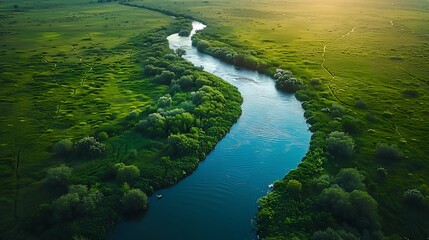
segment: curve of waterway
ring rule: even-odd
[[[268,76],[245,70],[239,70],[212,57],[201,53],[191,46],[191,37],[180,37],[176,33],[168,38],[171,49],[183,48],[187,53],[183,57],[197,66],[203,66],[204,70],[220,77],[237,87],[243,96],[242,115],[230,131],[200,165],[194,173],[171,188],[160,190],[149,198],[149,209],[142,219],[137,221],[122,221],[109,237],[109,239],[190,240],[196,239],[213,240],[226,239],[230,240],[257,239],[254,223],[257,208],[257,199],[267,194],[269,184],[283,177],[286,173],[295,168],[307,151],[311,134],[303,116],[303,109],[294,96],[277,91],[273,80]],[[203,24],[194,21],[192,34],[204,28]],[[161,193],[164,197],[159,200],[154,196]]]

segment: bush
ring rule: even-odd
[[[276,87],[285,91],[290,92],[295,92],[302,88],[303,84],[302,80],[293,77],[291,72],[287,70],[279,69],[277,69],[275,75],[274,73],[274,77],[276,80]]]
[[[72,168],[69,167],[63,164],[59,166],[49,169],[47,173],[46,178],[47,182],[52,186],[57,187],[66,187],[69,183],[72,172]]]
[[[104,131],[101,132],[97,134],[97,139],[101,141],[107,140],[109,137],[108,133]]]
[[[196,46],[198,51],[203,52],[207,49],[211,47],[211,45],[208,41],[202,40],[201,40],[197,42]]]
[[[62,140],[61,140],[56,143],[55,144],[53,148],[55,155],[63,157],[68,155],[73,149],[73,143],[68,139],[64,139]]]
[[[132,183],[137,180],[140,176],[140,169],[133,165],[125,166],[121,165],[123,166],[119,166],[116,177],[119,182],[122,183],[126,182],[131,183]]]
[[[343,132],[341,132],[336,131],[330,133],[326,141],[327,145],[327,149],[329,153],[333,155],[335,157],[348,159],[352,156],[354,149],[354,142],[352,138]]]
[[[142,211],[146,209],[147,207],[147,200],[148,198],[146,194],[139,189],[132,189],[124,194],[121,201],[122,203],[123,210],[125,214],[134,214]]]
[[[404,202],[412,206],[416,205],[420,205],[423,201],[424,197],[422,193],[417,189],[409,189],[404,192],[403,197]]]
[[[289,180],[286,186],[286,190],[291,193],[294,194],[296,194],[300,192],[302,188],[302,184],[298,181],[294,179],[290,180]]]
[[[379,168],[377,168],[377,175],[382,178],[385,178],[388,174],[387,170],[385,168],[381,167]]]
[[[175,50],[177,51],[175,51],[178,56],[181,57],[186,54],[186,50],[179,48],[177,49]]]
[[[355,134],[361,132],[362,128],[362,122],[358,119],[354,117],[350,116],[344,116],[342,119],[342,127],[344,131],[349,133],[351,134]]]
[[[70,187],[68,193],[61,196],[52,202],[52,211],[54,220],[58,221],[62,221],[71,220],[78,216],[87,214],[90,211],[94,210],[103,197],[102,193],[95,189],[89,189],[83,185],[74,185]]]
[[[353,168],[345,168],[340,170],[335,179],[335,183],[342,187],[345,191],[350,192],[357,189],[360,190],[364,190],[365,188],[365,184],[363,183],[364,177],[357,169]]]
[[[167,84],[167,85],[171,84],[171,82],[175,77],[175,73],[167,70],[163,70],[160,75],[156,75],[154,79],[155,82],[159,84]]]
[[[76,142],[75,141],[74,148],[75,150],[79,156],[82,156],[92,158],[97,158],[102,156],[106,152],[106,148],[105,145],[99,142],[93,137],[85,137],[80,140]]]
[[[326,230],[316,232],[312,235],[311,240],[358,240],[359,238],[352,233],[346,232],[346,231],[342,229],[338,230],[335,230],[331,228],[327,228]]]
[[[172,102],[172,99],[170,95],[168,94],[164,95],[166,96],[162,96],[158,99],[157,104],[158,108],[165,108],[171,106]]]
[[[395,161],[401,158],[402,157],[402,153],[399,148],[395,145],[389,145],[385,143],[377,143],[376,150],[376,154],[377,158],[385,160],[388,160]]]
[[[353,208],[356,213],[353,219],[354,225],[360,229],[378,230],[380,227],[378,212],[377,210],[378,204],[376,200],[366,192],[358,190],[355,190],[350,193],[350,202]]]

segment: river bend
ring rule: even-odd
[[[238,88],[243,97],[242,114],[238,121],[216,147],[199,166],[194,173],[170,188],[157,191],[149,200],[149,208],[143,219],[136,221],[124,221],[120,223],[109,238],[114,239],[185,240],[217,240],[221,239],[232,240],[256,239],[254,220],[257,209],[257,199],[267,194],[269,190],[268,185],[281,178],[292,169],[296,168],[308,149],[311,134],[303,116],[303,110],[300,103],[293,95],[276,91],[274,80],[267,76],[251,71],[235,68],[208,55],[200,53],[191,44],[191,37],[183,37],[173,34],[167,38],[171,49],[183,48],[187,52],[183,57],[197,66],[203,66],[204,70],[220,77]],[[194,22],[191,35],[205,27],[202,23]],[[157,194],[163,194],[162,200],[155,199]]]

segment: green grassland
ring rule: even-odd
[[[170,19],[162,15],[147,11],[139,11],[114,4],[93,4],[86,1],[23,1],[14,9],[14,2],[2,2],[0,6],[1,12],[1,85],[1,159],[1,232],[14,227],[16,222],[28,216],[40,203],[50,200],[54,197],[41,183],[48,168],[57,164],[57,160],[51,158],[52,144],[61,139],[84,137],[92,133],[94,128],[108,124],[129,114],[131,110],[143,107],[151,103],[156,95],[164,90],[142,81],[138,84],[129,81],[131,75],[140,70],[131,59],[133,48],[126,45],[130,38],[142,31],[149,31],[169,23]]]
[[[150,195],[155,190],[175,183],[193,171],[204,157],[226,133],[240,115],[241,96],[235,88],[218,78],[204,72],[178,57],[168,47],[166,36],[184,29],[189,30],[192,23],[187,19],[173,18],[159,13],[112,3],[99,3],[88,1],[68,1],[50,0],[44,1],[1,2],[0,7],[1,71],[0,75],[1,89],[0,177],[1,181],[0,196],[0,237],[7,239],[70,239],[74,237],[87,237],[91,239],[102,239],[121,216],[121,197],[135,187]],[[46,179],[48,170],[65,163],[73,169],[71,178],[66,181],[69,189],[51,187]],[[80,151],[77,140],[91,135],[101,142],[90,147],[102,146],[103,155],[87,155],[91,148]],[[67,138],[76,144],[65,154],[59,154],[55,147],[56,143]],[[134,167],[134,177],[120,177],[119,170],[123,165]],[[151,116],[159,117],[155,131],[146,119]],[[162,96],[170,101],[161,108],[159,102]],[[171,75],[175,79],[162,79],[164,71]],[[152,72],[147,71],[147,66],[152,66]]]
[[[312,213],[322,211],[317,205],[317,196],[320,192],[313,189],[315,180],[322,174],[336,175],[341,168],[350,167],[356,168],[365,173],[366,189],[377,201],[383,231],[386,236],[422,239],[428,238],[428,177],[429,163],[427,141],[429,113],[427,109],[429,86],[429,1],[354,1],[342,0],[318,1],[279,0],[267,1],[224,1],[220,0],[200,1],[187,0],[179,1],[167,1],[135,0],[134,4],[190,16],[203,21],[209,26],[197,37],[209,41],[212,46],[229,48],[236,52],[251,55],[270,66],[265,72],[273,74],[275,68],[289,69],[309,86],[305,90],[298,92],[297,97],[302,100],[308,122],[312,124],[311,130],[315,133],[311,143],[311,150],[302,165],[279,183],[272,194],[262,201],[262,210],[271,215],[259,223],[263,236],[294,238],[307,238],[315,231],[322,230],[328,226],[341,227],[340,223],[328,225],[332,218]],[[336,160],[326,153],[325,139],[331,131],[347,131],[356,142],[355,152],[350,160]],[[384,161],[376,158],[376,146],[379,142],[397,145],[404,157],[397,161]],[[302,198],[308,200],[308,206],[299,205],[299,201],[287,200],[292,197],[280,186],[294,177],[303,183]],[[426,197],[423,206],[409,207],[401,200],[405,190],[417,187]],[[358,119],[355,130],[347,130],[342,118]],[[341,114],[328,114],[322,110],[334,106],[341,105]],[[377,170],[380,166],[388,171],[387,178],[382,180],[377,176]],[[318,217],[311,221],[300,216]],[[317,77],[321,84],[310,80]]]

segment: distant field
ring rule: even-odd
[[[139,73],[141,69],[139,65],[132,61],[133,49],[127,45],[130,38],[144,31],[149,31],[170,23],[170,18],[158,13],[131,8],[112,3],[99,4],[89,1],[45,1],[1,1],[0,6],[0,82],[1,86],[0,91],[0,180],[0,233],[12,229],[23,220],[41,204],[53,199],[55,195],[41,184],[48,168],[59,165],[56,159],[52,159],[52,144],[61,139],[75,139],[90,135],[99,127],[105,127],[125,117],[133,110],[151,104],[157,93],[165,91],[165,87],[160,87],[148,81],[129,81],[131,77]],[[144,158],[150,160],[154,153],[148,148]],[[78,173],[87,170],[88,166],[83,165],[75,169]],[[129,139],[130,148],[135,143]]]
[[[427,211],[418,213],[408,210],[401,205],[400,200],[404,191],[410,188],[426,189],[429,182],[429,153],[428,149],[429,115],[427,108],[429,101],[429,1],[420,0],[364,1],[338,0],[319,1],[279,0],[266,1],[248,0],[227,1],[222,0],[198,1],[190,0],[174,1],[134,0],[133,3],[184,14],[190,15],[205,22],[208,26],[203,35],[206,39],[224,42],[238,49],[256,50],[259,58],[284,68],[289,68],[302,79],[320,78],[330,96],[316,100],[325,104],[338,102],[363,121],[365,133],[356,137],[359,147],[353,163],[343,163],[341,167],[353,166],[365,171],[374,176],[375,170],[384,164],[374,159],[376,142],[384,142],[397,145],[404,151],[406,158],[402,161],[385,166],[389,173],[389,180],[381,183],[369,177],[370,188],[369,192],[379,201],[385,233],[417,234],[427,228]],[[335,77],[333,78],[322,66],[323,61],[325,66]],[[355,106],[362,103],[361,109]]]

